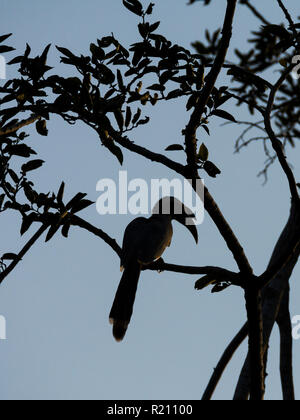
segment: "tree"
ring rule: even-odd
[[[274,247],[274,252],[267,269],[262,275],[256,276],[238,239],[208,189],[205,189],[205,209],[212,219],[236,261],[238,272],[233,272],[220,267],[190,267],[168,264],[161,261],[154,264],[148,269],[204,275],[195,285],[199,291],[213,283],[213,292],[220,292],[233,284],[244,289],[248,321],[226,350],[202,398],[210,399],[223,372],[235,351],[244,339],[249,335],[249,353],[241,374],[234,398],[260,400],[264,397],[268,341],[275,322],[279,324],[281,339],[281,371],[284,399],[294,399],[292,364],[291,322],[289,312],[289,279],[299,257],[299,187],[285,155],[286,148],[294,147],[299,135],[299,85],[295,78],[295,58],[299,44],[299,27],[281,1],[273,1],[280,7],[287,22],[284,26],[271,24],[249,1],[239,1],[263,23],[246,52],[236,51],[236,63],[227,62],[227,53],[232,41],[232,32],[238,0],[228,0],[222,30],[206,34],[206,41],[196,41],[192,52],[170,41],[157,32],[160,22],[150,22],[154,3],[145,8],[138,0],[124,0],[124,7],[139,17],[138,29],[141,39],[128,49],[111,34],[91,44],[89,56],[78,56],[65,48],[57,46],[62,62],[76,71],[79,77],[67,77],[46,74],[53,69],[46,64],[50,45],[38,57],[31,57],[31,47],[27,46],[26,51],[8,63],[18,66],[21,77],[6,82],[1,89],[0,131],[1,147],[0,160],[1,193],[0,198],[1,212],[14,211],[22,218],[21,235],[31,229],[33,224],[38,225],[38,230],[18,254],[8,252],[1,257],[0,283],[10,274],[40,237],[47,231],[46,241],[50,241],[59,230],[66,238],[72,226],[78,226],[101,238],[120,256],[120,246],[107,233],[78,216],[78,213],[92,204],[81,191],[69,202],[64,201],[64,182],[56,194],[37,192],[29,174],[41,168],[44,162],[40,159],[30,159],[37,154],[26,142],[27,134],[19,131],[31,124],[36,124],[36,131],[43,136],[48,135],[47,122],[53,115],[59,115],[67,124],[75,124],[80,121],[95,132],[102,145],[123,164],[123,149],[162,165],[191,181],[196,191],[196,182],[205,174],[214,178],[222,172],[209,158],[208,148],[197,139],[200,129],[210,135],[209,123],[215,116],[231,123],[245,124],[246,128],[237,140],[236,150],[256,141],[262,143],[268,160],[262,174],[267,178],[269,168],[277,159],[287,182],[291,197],[291,209],[287,224]],[[188,121],[182,132],[184,139],[182,144],[170,145],[166,152],[178,151],[186,153],[186,166],[170,158],[166,153],[158,154],[133,142],[129,137],[132,130],[149,123],[150,119],[142,111],[143,106],[158,106],[162,101],[185,101]],[[249,109],[249,122],[240,122],[224,108],[229,100]],[[217,87],[220,74],[225,71],[232,77],[230,86]],[[8,53],[12,48],[2,44],[10,37],[6,35],[0,37],[0,54]],[[281,72],[275,84],[269,81],[269,70],[275,68]],[[15,156],[24,158],[24,164],[17,168]],[[246,137],[253,130],[261,136]],[[251,117],[259,115],[259,121],[253,122]],[[214,5],[213,1],[206,0],[205,5]],[[149,76],[153,82],[148,86]]]

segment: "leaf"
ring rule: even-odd
[[[59,189],[57,196],[57,201],[62,207],[63,203],[63,198],[65,186],[65,184],[63,181]]]
[[[133,13],[139,16],[142,16],[143,12],[143,7],[141,3],[137,0],[123,0],[123,3],[125,7]]]
[[[68,238],[69,232],[71,226],[70,222],[68,222],[64,224],[62,228],[62,235],[66,238]]]
[[[50,241],[58,230],[59,230],[60,226],[60,222],[58,221],[57,223],[51,226],[46,237],[45,242],[46,242]]]
[[[149,33],[149,23],[142,24],[142,23],[138,25],[138,29],[141,36],[145,39],[146,39]]]
[[[122,111],[119,109],[118,109],[114,111],[114,115],[117,122],[119,128],[121,132],[123,131],[124,121],[124,117]]]
[[[147,15],[151,15],[153,11],[153,7],[156,5],[154,3],[150,3],[150,4],[147,9],[146,12]]]
[[[87,196],[87,194],[83,193],[79,193],[75,195],[69,202],[66,206],[66,210],[68,210],[72,209],[73,206]]]
[[[115,144],[111,138],[105,145],[118,160],[121,165],[123,165],[124,159],[123,153],[121,149],[117,146]]]
[[[46,120],[38,120],[36,124],[36,129],[37,133],[43,136],[47,136],[48,134],[47,125]]]
[[[7,63],[9,65],[18,64],[16,63],[21,63],[23,60],[23,56],[18,56],[16,57]]]
[[[157,91],[161,91],[161,92],[165,91],[166,87],[162,85],[158,84],[154,84],[150,86],[146,89]]]
[[[19,182],[19,178],[15,172],[11,169],[9,169],[8,172],[14,182],[17,183]]]
[[[218,293],[226,289],[232,285],[229,283],[219,283],[215,285],[212,290],[211,293]]]
[[[48,44],[41,55],[41,62],[45,65],[47,61],[47,57],[51,46],[51,44]]]
[[[169,146],[164,150],[169,151],[180,151],[184,150],[184,147],[180,144],[174,144]]]
[[[130,124],[132,116],[132,112],[130,107],[128,105],[126,111],[125,123],[126,129]]]
[[[203,168],[207,173],[210,176],[214,178],[216,178],[217,175],[221,174],[221,170],[213,163],[209,161],[206,161],[203,167]]]
[[[206,131],[208,135],[210,135],[210,131],[207,125],[201,125],[202,128]]]
[[[15,48],[7,46],[1,46],[0,44],[0,54],[13,51],[15,50]]]
[[[36,201],[37,197],[37,193],[34,191],[32,189],[27,183],[24,187],[24,193],[26,197],[29,201],[29,202],[34,203]]]
[[[10,37],[11,37],[12,33],[11,33],[4,35],[0,36],[0,43],[4,42],[4,41]]]
[[[117,73],[117,77],[119,88],[122,92],[126,91],[126,87],[125,89],[123,78],[120,70],[118,68]]]
[[[1,194],[0,197],[0,210],[2,208],[2,204],[3,204],[5,198],[5,194]]]
[[[28,158],[33,154],[36,154],[36,152],[25,144],[18,144],[16,145],[9,145],[9,146],[5,148],[5,152],[9,153],[9,154],[23,157]]]
[[[144,125],[149,123],[150,119],[148,116],[143,119],[139,120],[137,124],[138,126],[140,125]]]
[[[74,59],[75,57],[74,55],[71,51],[66,48],[56,46],[57,50],[69,58]]]
[[[81,200],[79,203],[74,205],[72,209],[73,214],[74,213],[77,213],[89,207],[94,204],[96,204],[93,201],[89,200]]]
[[[140,97],[140,101],[143,106],[145,106],[150,98],[150,94],[151,93],[147,92],[142,96]]]
[[[132,120],[132,123],[133,125],[136,124],[139,119],[141,115],[141,111],[142,112],[140,108],[138,108],[138,109]]]
[[[3,260],[8,260],[13,261],[17,259],[18,260],[20,260],[19,256],[13,253],[6,253],[0,258]]]
[[[197,290],[201,290],[205,288],[211,284],[217,281],[216,280],[212,275],[207,275],[199,279],[195,284],[195,289]]]
[[[290,34],[283,26],[277,25],[265,25],[267,26],[263,26],[263,29],[268,32],[274,35],[280,37],[278,38],[288,39],[292,36]]]
[[[25,173],[35,170],[41,167],[45,162],[42,160],[33,160],[26,163],[23,165],[22,166],[22,172]]]
[[[209,156],[209,152],[207,148],[203,142],[202,145],[200,147],[199,151],[198,156],[200,160],[205,162],[206,161],[207,161]]]
[[[155,23],[151,25],[150,24],[149,32],[154,32],[159,27],[161,22],[159,21]]]
[[[236,123],[237,122],[233,115],[232,115],[226,111],[218,109],[218,110],[213,111],[212,114],[213,115],[217,116],[224,119],[231,121]]]
[[[34,215],[35,214],[23,217],[23,221],[22,223],[20,232],[21,236],[25,234],[28,230],[34,221]]]
[[[184,94],[182,90],[181,89],[177,89],[175,90],[174,90],[170,92],[169,93],[166,98],[168,100],[177,98],[183,95]]]

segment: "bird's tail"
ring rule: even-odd
[[[125,269],[118,288],[109,317],[110,322],[113,326],[113,335],[117,342],[122,341],[125,335],[132,316],[134,303],[139,279],[141,271],[141,265],[136,261],[130,263]]]

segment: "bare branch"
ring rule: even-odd
[[[270,24],[264,17],[249,1],[250,0],[241,0],[240,3],[246,5],[251,11],[254,15],[255,16],[260,20],[263,24],[268,25]]]
[[[174,161],[161,154],[156,153],[151,151],[150,150],[136,144],[126,137],[123,136],[115,130],[111,129],[112,134],[114,139],[117,143],[123,147],[128,150],[144,157],[150,161],[160,163],[180,174],[184,175],[185,171],[185,167],[181,164]]]
[[[220,210],[207,188],[205,186],[205,200],[204,204],[206,209],[225,241],[229,249],[232,253],[237,264],[241,272],[252,276],[253,271],[251,266],[245,254],[244,250]]]
[[[234,285],[241,286],[240,278],[239,274],[230,271],[219,267],[208,266],[200,267],[194,267],[170,264],[165,263],[162,259],[145,267],[144,266],[144,270],[160,271],[164,271],[173,272],[192,275],[210,274],[223,281],[229,281]],[[86,230],[100,238],[110,246],[116,253],[120,258],[122,252],[121,248],[118,244],[115,239],[111,238],[108,234],[101,229],[94,226],[88,222],[78,216],[73,215],[71,219],[73,225],[80,227]]]
[[[214,392],[227,366],[231,360],[237,350],[246,338],[248,335],[248,325],[247,322],[233,339],[226,349],[217,365],[205,391],[203,395],[202,400],[211,400]]]
[[[299,203],[299,196],[295,178],[293,173],[288,163],[284,154],[283,146],[280,140],[276,136],[273,130],[271,122],[271,114],[273,107],[275,99],[276,94],[282,85],[289,74],[293,70],[294,66],[291,66],[283,72],[281,76],[276,83],[272,88],[270,93],[268,103],[266,109],[264,113],[264,120],[266,131],[269,136],[274,150],[278,158],[280,164],[288,180],[289,185],[292,197],[295,201]]]
[[[116,252],[119,257],[121,257],[121,248],[113,238],[112,238],[105,232],[101,229],[94,226],[88,222],[78,216],[74,215],[71,218],[72,224],[76,226],[80,227],[92,233],[100,238],[105,242]]]
[[[297,206],[293,202],[290,216],[288,222],[281,235],[275,247],[266,272],[270,282],[266,281],[263,292],[263,325],[264,347],[264,353],[266,353],[268,347],[269,339],[278,315],[283,296],[290,278],[299,258],[300,252],[300,246],[297,248],[290,248],[290,241],[294,242],[294,238],[299,238],[299,223],[300,215],[296,210]],[[250,388],[250,378],[249,357],[248,355],[242,369],[236,389],[234,399],[237,400],[247,400]],[[290,254],[290,258],[286,261],[286,254]],[[286,262],[282,264],[281,258]],[[284,257],[280,256],[284,253]]]
[[[264,358],[263,335],[262,299],[261,291],[257,291],[256,282],[254,279],[249,278],[246,288],[245,293],[246,307],[247,311],[249,342],[249,362],[251,375],[250,376],[250,400],[259,401],[264,399],[265,389],[265,371]]]

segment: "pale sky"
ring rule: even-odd
[[[199,292],[194,291],[194,283],[199,277],[168,273],[142,272],[133,318],[124,343],[118,344],[114,341],[108,321],[109,312],[120,277],[119,260],[107,245],[87,232],[72,228],[68,241],[58,234],[48,245],[41,240],[2,285],[0,291],[0,314],[7,320],[7,341],[0,341],[0,399],[199,399],[224,349],[246,320],[243,292],[233,286],[222,293],[212,295],[209,289]],[[234,143],[242,128],[238,126],[221,126],[221,119],[215,118],[211,123],[211,138],[202,133],[202,140],[209,147],[212,159],[222,170],[222,175],[215,179],[205,177],[206,184],[244,247],[257,275],[265,270],[277,239],[288,218],[290,193],[277,163],[271,168],[269,183],[264,187],[256,175],[262,169],[265,159],[262,146],[256,143],[238,155],[233,153]],[[16,55],[23,53],[27,41],[37,56],[50,43],[49,65],[56,67],[56,71],[69,77],[71,69],[59,63],[59,54],[54,45],[67,47],[77,53],[87,53],[91,42],[112,32],[126,47],[136,41],[138,19],[124,8],[119,0],[26,1],[2,0],[1,15],[1,34],[14,32],[9,44],[17,48]],[[101,146],[95,134],[81,124],[71,127],[56,117],[48,125],[50,136],[41,138],[29,127],[29,143],[47,163],[34,176],[35,185],[43,191],[57,191],[62,180],[66,182],[66,195],[71,198],[78,191],[86,192],[91,200],[96,201],[99,196],[95,186],[103,178],[118,179],[121,168],[116,159]],[[215,2],[218,6],[203,7],[200,3],[188,8],[185,0],[157,0],[152,22],[161,21],[160,32],[174,42],[189,48],[191,42],[202,39],[206,28],[215,29],[221,25],[224,12],[223,2]],[[198,229],[200,239],[198,247],[182,226],[175,224],[173,245],[164,256],[165,262],[190,265],[214,265],[236,270],[235,262],[208,215]],[[181,132],[188,119],[184,103],[168,103],[145,109],[145,114],[152,117],[151,123],[131,133],[133,140],[160,153],[170,144],[182,141]],[[126,151],[122,170],[127,170],[129,179],[142,178],[149,182],[154,178],[173,178],[174,174],[160,165],[153,164]],[[1,252],[17,252],[34,231],[30,230],[23,239],[19,239],[20,218],[11,215],[0,219]],[[81,214],[90,222],[102,228],[120,243],[126,226],[132,219],[131,215],[99,216],[94,206]],[[266,399],[282,399],[279,372],[279,335],[276,326],[271,340]],[[231,399],[247,349],[246,342],[235,356],[214,395],[215,399]],[[245,45],[250,29],[257,29],[261,23],[239,4],[230,55],[233,59],[233,48]],[[283,18],[275,0],[254,1],[273,23],[281,23]],[[292,278],[291,315],[299,315],[299,265]],[[300,361],[300,340],[294,341],[294,358],[296,397],[300,398],[300,381],[298,376]],[[299,149],[293,149],[288,156],[299,180]],[[231,102],[226,109],[240,120],[248,118],[247,110],[235,108]],[[285,2],[297,18],[298,1],[290,0]],[[217,84],[221,86],[229,82],[225,72]],[[183,154],[175,152],[169,156],[183,161]],[[9,66],[8,77],[16,77],[15,69]]]

